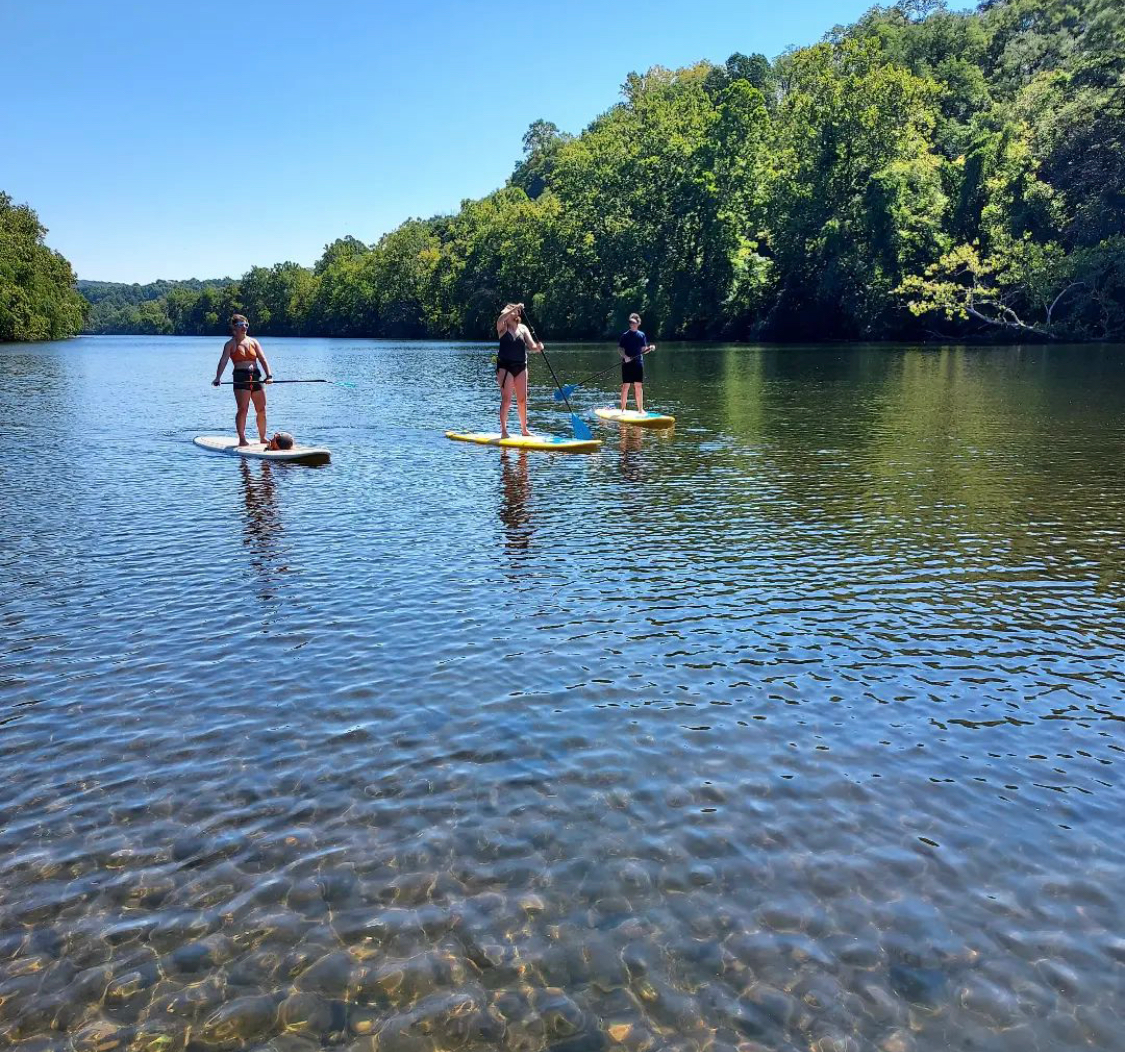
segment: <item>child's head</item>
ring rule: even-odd
[[[292,448],[294,444],[294,438],[290,433],[284,432],[276,432],[273,437],[273,443],[279,449],[287,450]]]
[[[639,326],[641,322],[641,318],[637,313],[632,313],[629,317],[629,323],[632,328],[640,327]]]

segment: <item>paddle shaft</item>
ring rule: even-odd
[[[567,385],[567,389],[572,391],[576,388],[584,385],[590,381],[605,375],[617,368],[620,362],[597,373],[591,375],[571,385]],[[635,361],[637,357],[642,357],[652,351],[646,349],[641,352],[641,355],[622,359],[623,362],[630,362]]]
[[[522,312],[524,320],[533,339],[538,344],[540,344],[540,351],[547,365],[557,390],[563,390],[555,374],[552,366],[547,356],[527,315],[525,307]],[[568,400],[564,396],[564,400],[571,415],[576,416]]]
[[[324,379],[298,379],[278,380],[272,379],[267,381],[263,378],[258,380],[232,381],[221,381],[221,385],[232,385],[236,383],[267,383],[274,384],[297,383],[336,383],[336,382]]]
[[[539,344],[539,351],[543,356],[555,384],[556,390],[562,393],[570,416],[572,428],[577,439],[584,440],[590,440],[593,436],[588,426],[573,410],[565,394],[562,390],[552,366],[527,316],[526,308],[522,308],[521,313],[534,342]]]

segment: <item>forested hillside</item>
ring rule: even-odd
[[[575,136],[539,120],[524,137],[524,152],[507,185],[481,200],[466,200],[456,215],[409,220],[371,245],[347,236],[330,244],[312,270],[290,263],[254,268],[234,284],[197,290],[182,286],[98,320],[96,331],[215,333],[235,308],[251,315],[256,333],[413,337],[483,337],[504,299],[523,299],[550,337],[600,337],[622,329],[627,312],[639,309],[651,334],[688,338],[1125,338],[1125,6],[1118,0],[991,0],[972,13],[951,13],[935,0],[903,0],[829,32],[823,42],[776,58],[736,53],[725,63],[627,75],[620,101]]]
[[[16,205],[8,194],[0,192],[0,342],[60,339],[75,335],[82,324],[85,302],[75,289],[75,277],[68,261],[46,246],[44,240],[47,232],[32,209],[26,205]]]
[[[144,284],[79,280],[76,287],[89,303],[85,328],[87,332],[103,333],[169,334],[176,331],[172,319],[179,292],[187,293],[187,300],[194,305],[201,302],[204,290],[219,289],[234,283],[234,278],[213,279],[161,280]],[[210,320],[210,331],[220,324],[219,315]]]

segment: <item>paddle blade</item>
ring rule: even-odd
[[[577,384],[566,385],[561,388],[556,388],[553,395],[555,402],[563,402],[568,400],[574,393],[577,388]]]
[[[571,413],[571,421],[574,433],[576,439],[586,441],[590,440],[594,437],[588,426],[577,414]]]

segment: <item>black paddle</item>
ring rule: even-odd
[[[326,383],[351,389],[355,387],[355,384],[324,379],[286,379],[278,380],[270,379],[269,384],[304,383]],[[263,378],[256,380],[234,381],[222,381],[220,385],[232,385],[236,383],[267,383]]]
[[[582,441],[589,441],[594,438],[588,426],[573,410],[565,393],[562,399],[567,405],[575,438]],[[562,390],[549,359],[541,347],[541,352],[553,379],[557,393]],[[535,343],[540,344],[539,340],[524,308],[521,313]]]
[[[615,364],[602,371],[591,375],[573,384],[568,384],[554,392],[554,400],[563,401],[572,394],[579,387],[584,385],[590,381],[602,377],[615,369],[619,366]],[[640,353],[642,357],[656,349],[654,345]],[[637,356],[622,359],[626,362],[635,361]]]

